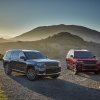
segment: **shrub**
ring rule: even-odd
[[[2,60],[4,55],[0,53],[0,60]]]

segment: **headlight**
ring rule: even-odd
[[[58,65],[61,66],[61,63],[59,61]]]
[[[77,61],[77,63],[81,64],[85,64],[84,63],[83,61]]]
[[[38,66],[45,66],[45,63],[37,63]]]

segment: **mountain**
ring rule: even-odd
[[[7,39],[11,39],[13,37],[5,35],[0,35],[0,38]]]
[[[34,41],[46,38],[49,36],[51,36],[58,33],[63,32],[68,32],[74,35],[76,35],[82,38],[86,41],[91,41],[95,42],[100,43],[100,38],[99,40],[100,34],[100,32],[81,26],[71,25],[64,25],[62,24],[60,25],[46,26],[38,27],[28,32],[13,38],[13,40],[28,41]]]
[[[3,39],[5,38],[0,38],[0,43],[7,42],[15,42],[13,40]]]
[[[3,42],[8,42],[8,40],[1,38],[0,39],[0,43]]]

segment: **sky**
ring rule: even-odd
[[[100,32],[100,0],[0,0],[0,36],[9,36],[14,37],[29,31],[37,27],[42,26],[46,26],[63,24],[68,25],[78,25],[87,27],[91,29],[96,30]]]

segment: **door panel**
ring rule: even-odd
[[[17,61],[18,63],[18,58],[11,58],[10,65],[12,69],[18,69],[18,64]]]
[[[18,70],[23,71],[25,72],[26,70],[26,66],[27,66],[25,61],[21,59],[19,59],[18,63],[17,61],[18,65]]]

